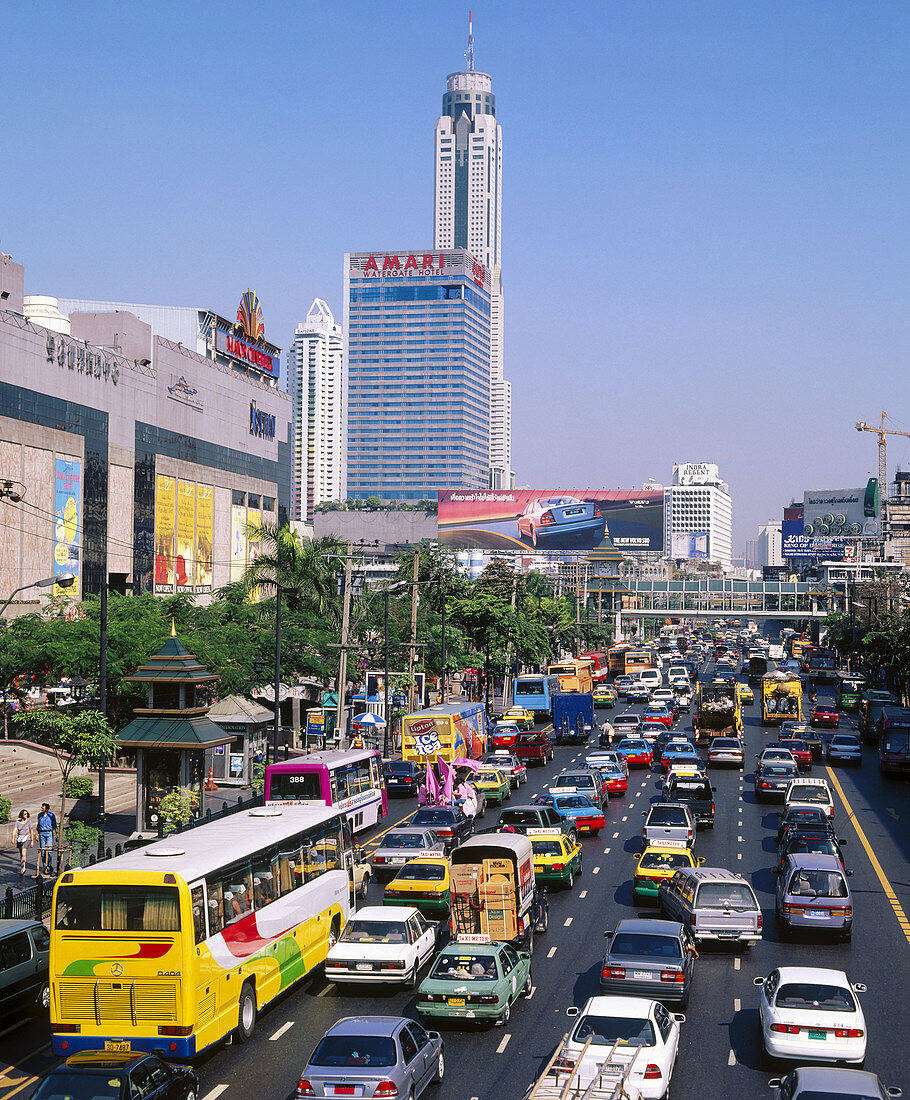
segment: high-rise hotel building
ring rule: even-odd
[[[489,379],[491,422],[488,457],[490,488],[511,488],[511,383],[503,378],[503,298],[501,272],[502,129],[496,119],[496,105],[490,76],[473,70],[473,34],[469,34],[467,71],[449,74],[441,114],[435,124],[434,249],[464,248],[484,264],[490,274],[490,348]]]
[[[312,521],[315,507],[324,501],[344,500],[343,466],[344,382],[344,354],[342,332],[325,300],[316,298],[304,323],[297,324],[288,355],[289,390],[293,402],[292,441],[293,450],[292,513],[296,520]]]
[[[344,329],[347,339],[347,405],[346,480],[348,497],[411,501],[435,498],[437,489],[455,487],[483,489],[488,486],[490,437],[491,270],[465,249],[348,253],[345,258]]]

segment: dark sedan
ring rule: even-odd
[[[388,795],[416,795],[421,781],[420,772],[417,765],[410,761],[395,760],[386,762],[381,766]]]
[[[473,832],[473,820],[457,809],[449,807],[425,807],[418,810],[409,821],[409,826],[430,828],[443,842],[447,851],[459,845],[469,838]]]
[[[131,1100],[136,1097],[160,1097],[164,1100],[186,1100],[199,1095],[199,1083],[195,1071],[190,1066],[177,1066],[165,1061],[156,1054],[116,1053],[86,1051],[72,1055],[43,1078],[32,1095],[33,1100],[58,1100],[62,1097],[96,1097],[108,1100]]]
[[[819,827],[830,828],[830,821],[823,808],[803,806],[793,807],[781,816],[778,827],[777,844],[782,844],[788,829],[804,827]]]
[[[763,765],[755,772],[754,789],[757,800],[761,801],[773,798],[783,800],[789,783],[800,776],[796,763],[772,762]]]
[[[847,841],[841,841],[829,828],[809,827],[802,826],[787,829],[778,850],[777,869],[780,873],[786,862],[786,857],[791,854],[809,854],[830,855],[839,860],[841,867],[845,868],[842,846]]]

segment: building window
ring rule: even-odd
[[[245,505],[246,501],[245,492],[234,490],[232,492],[232,505],[239,506]]]

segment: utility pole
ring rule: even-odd
[[[343,597],[343,613],[337,688],[336,727],[339,746],[344,732],[343,724],[345,709],[346,679],[347,671],[347,653],[351,598],[353,546],[349,541],[346,548]]]
[[[419,565],[420,556],[419,551],[415,551],[413,559],[412,587],[411,596],[411,641],[409,651],[409,678],[411,682],[409,688],[409,711],[415,711],[415,688],[413,683],[416,660],[417,635],[418,587]]]
[[[503,690],[502,697],[504,710],[508,709],[507,701],[507,696],[511,695],[511,681],[512,683],[511,671],[513,659],[512,654],[512,647],[511,643],[507,649],[506,662],[503,678]],[[513,614],[516,610],[517,598],[518,576],[514,575],[512,581],[512,588],[510,604]],[[517,658],[517,648],[516,650],[516,660]]]

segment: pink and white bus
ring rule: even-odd
[[[373,825],[387,815],[387,796],[382,776],[381,753],[374,749],[330,750],[310,754],[267,766],[265,772],[265,805],[325,805],[345,811],[353,831],[357,832]]]

